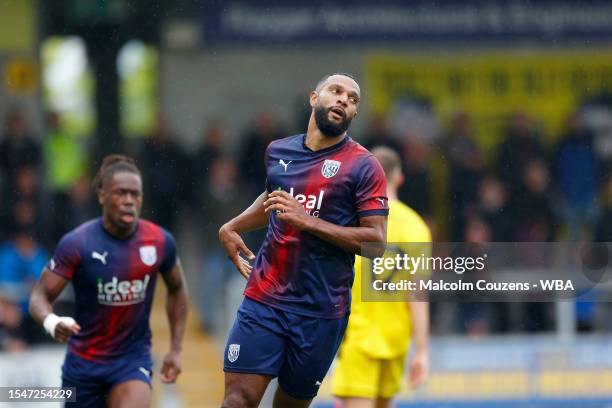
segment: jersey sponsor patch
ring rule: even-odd
[[[98,293],[97,297],[100,304],[112,306],[122,306],[136,304],[144,301],[146,297],[147,286],[148,286],[150,279],[150,275],[145,275],[144,279],[125,280],[120,281],[114,276],[110,281],[106,282],[101,277],[97,279],[97,285]]]

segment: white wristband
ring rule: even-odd
[[[71,317],[60,317],[55,314],[51,313],[45,317],[44,322],[43,320],[43,325],[45,329],[49,334],[53,338],[55,338],[55,328],[60,322],[65,324],[71,326],[77,322]]]
[[[44,320],[43,322],[43,326],[49,335],[53,338],[55,338],[55,328],[60,321],[60,317],[55,314],[51,313],[52,314],[47,315]]]

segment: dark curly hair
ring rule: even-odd
[[[102,188],[104,181],[119,172],[129,172],[141,176],[141,173],[134,159],[125,155],[117,154],[112,154],[105,157],[93,181],[93,188],[96,189]]]

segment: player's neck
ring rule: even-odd
[[[119,227],[114,224],[109,220],[103,218],[103,227],[105,231],[114,237],[120,239],[125,239],[131,236],[135,231],[137,227],[137,223],[134,224],[134,226],[127,230]]]
[[[398,199],[397,191],[393,189],[387,189],[387,197],[389,201],[397,201]]]
[[[311,117],[309,123],[305,141],[305,145],[314,152],[324,149],[339,143],[343,140],[347,133],[345,132],[338,136],[334,137],[329,137],[323,134],[317,127],[313,117]]]

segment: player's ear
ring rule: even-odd
[[[317,91],[313,91],[310,93],[310,97],[309,99],[311,108],[314,108],[316,105],[318,98],[318,93]]]
[[[399,187],[403,185],[405,180],[405,177],[403,172],[402,171],[398,171],[397,174],[397,187]]]
[[[104,189],[100,188],[98,188],[97,191],[98,201],[100,205],[103,205],[104,201]]]

